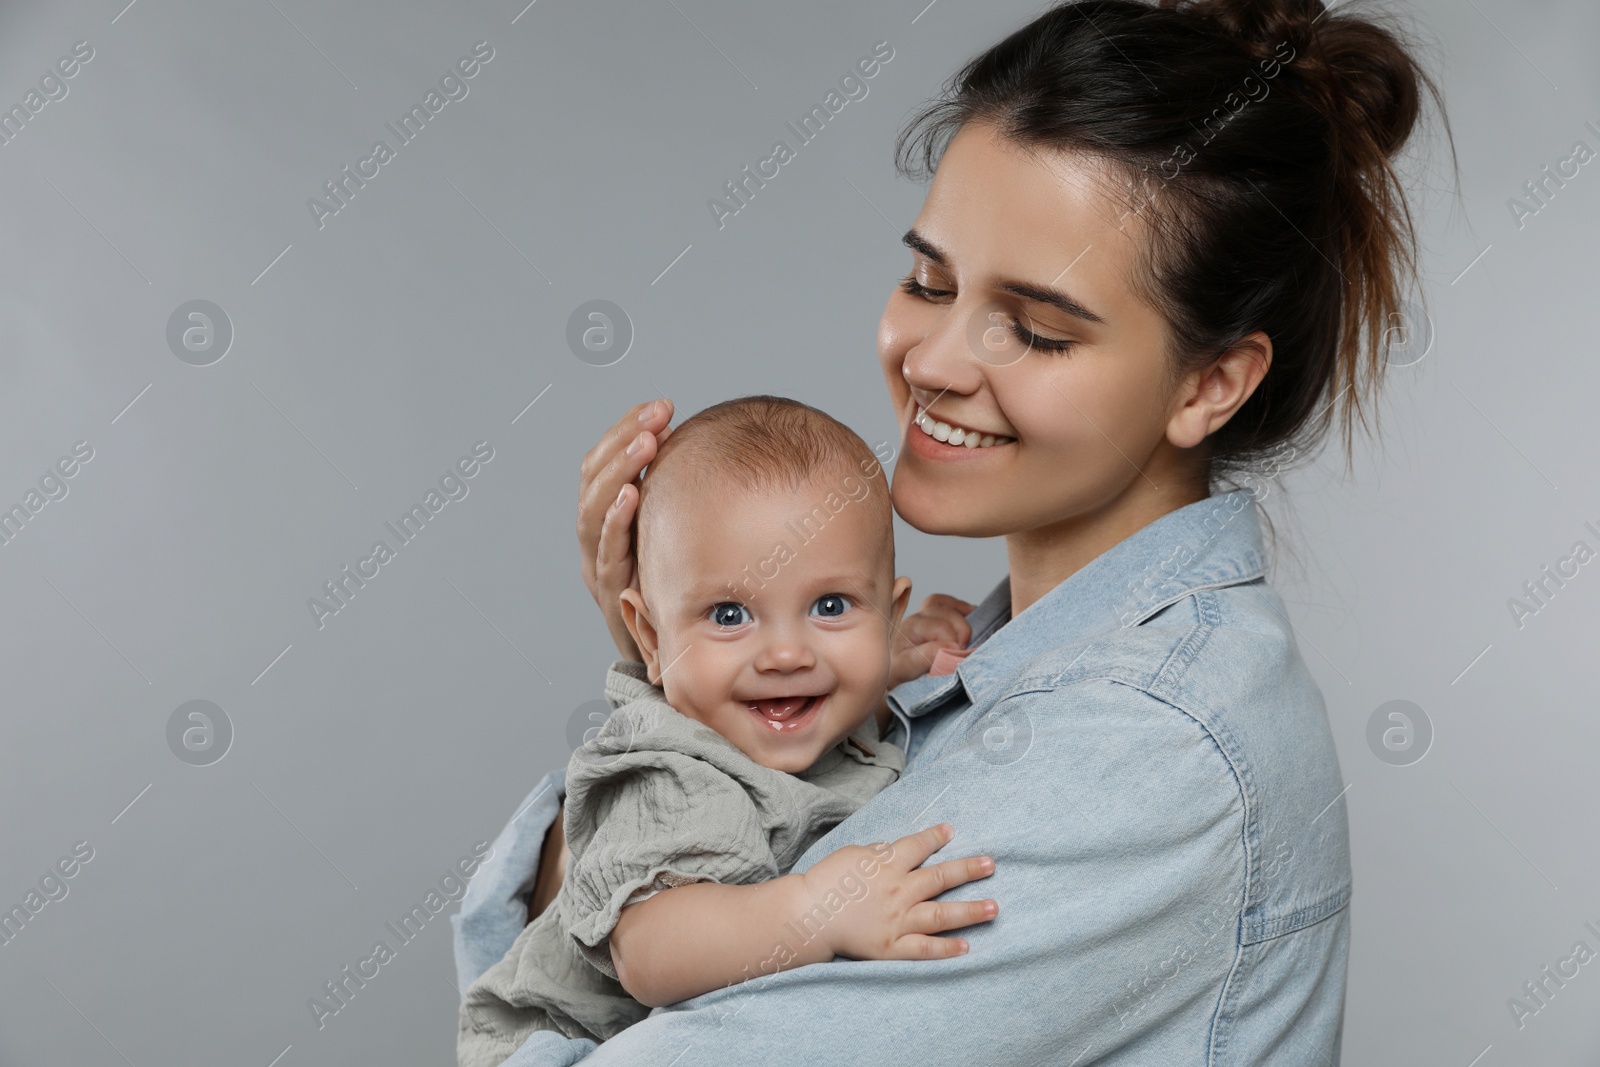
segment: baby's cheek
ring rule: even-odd
[[[864,628],[850,636],[850,640],[842,653],[841,676],[848,679],[848,684],[862,696],[869,695],[874,689],[880,689],[888,675],[890,664],[889,632],[886,627],[879,625]]]

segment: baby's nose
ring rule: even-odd
[[[789,672],[806,669],[816,665],[816,657],[811,645],[796,633],[772,634],[765,644],[758,658],[757,667],[762,670]]]

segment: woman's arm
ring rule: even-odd
[[[559,809],[564,792],[565,767],[549,771],[521,802],[494,840],[492,850],[469,881],[458,913],[452,916],[458,988],[463,991],[506,954],[527,923],[528,885],[541,866],[542,843]]]
[[[557,809],[555,817],[543,840],[535,882],[530,898],[527,918],[529,923],[545,910],[554,899],[565,875],[569,853],[565,842],[563,825],[565,813],[564,801]]]
[[[1196,723],[1147,694],[1106,680],[1086,679],[1048,693],[1031,693],[1000,704],[998,710],[1030,725],[1030,744],[1022,758],[1001,765],[983,745],[991,722],[975,711],[933,729],[916,770],[868,801],[796,862],[802,874],[843,843],[892,839],[919,820],[943,816],[960,827],[959,851],[994,855],[998,868],[986,891],[1005,902],[1005,916],[970,931],[971,952],[942,961],[833,961],[798,967],[719,989],[654,1013],[593,1050],[543,1037],[528,1065],[571,1062],[562,1055],[586,1053],[591,1067],[639,1067],[682,1059],[702,1067],[868,1062],[957,1067],[994,1063],[1118,1064],[1145,1067],[1204,1060],[1214,1027],[1279,1027],[1278,1059],[1219,1059],[1218,1063],[1321,1063],[1317,1051],[1336,1047],[1343,970],[1329,966],[1347,929],[1341,912],[1254,945],[1240,938],[1245,860],[1241,796],[1227,761]],[[1319,826],[1278,826],[1279,834],[1311,833],[1297,848],[1311,850]],[[1241,987],[1229,983],[1239,969],[1271,979]]]
[[[936,959],[965,953],[966,940],[931,935],[992,919],[999,909],[996,900],[926,903],[930,896],[992,873],[993,861],[986,855],[949,860],[927,867],[920,866],[950,839],[952,827],[941,824],[888,844],[852,845],[837,850],[805,872],[745,886],[702,882],[667,889],[623,909],[610,936],[612,958],[620,983],[637,1001],[653,1007],[680,1002],[721,987],[806,964],[831,961],[838,954],[858,959]]]

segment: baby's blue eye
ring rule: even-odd
[[[718,626],[731,628],[742,624],[751,621],[748,611],[744,606],[735,602],[724,602],[713,606],[710,610],[709,617]]]
[[[813,604],[812,614],[831,618],[841,616],[849,609],[849,602],[846,597],[835,594],[829,594],[821,597]]]

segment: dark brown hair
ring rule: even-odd
[[[1250,398],[1209,440],[1210,477],[1229,480],[1286,451],[1308,456],[1326,436],[1336,406],[1342,409],[1347,464],[1352,453],[1353,420],[1375,404],[1395,325],[1405,325],[1406,293],[1416,279],[1416,237],[1403,186],[1390,162],[1414,132],[1426,90],[1444,112],[1439,90],[1411,54],[1401,31],[1350,11],[1352,0],[1329,12],[1319,0],[1076,0],[1053,8],[970,61],[899,135],[895,163],[907,177],[929,177],[955,131],[970,121],[985,122],[1024,148],[1080,152],[1105,163],[1128,187],[1119,191],[1146,229],[1132,285],[1170,324],[1173,382],[1258,328],[1273,340],[1271,368]]]

